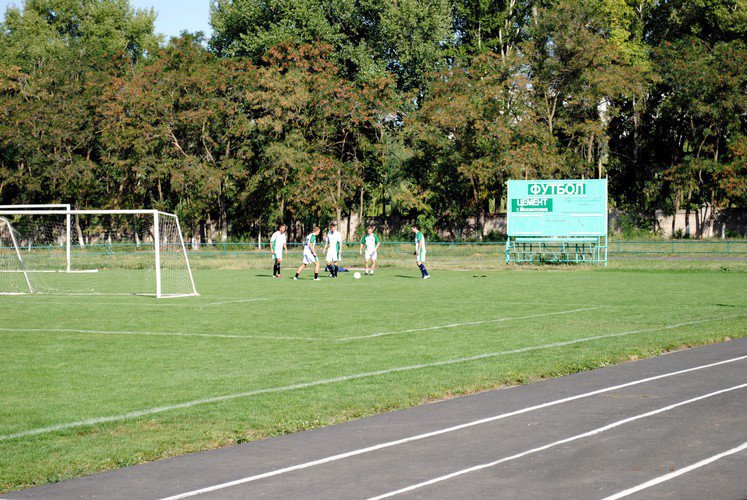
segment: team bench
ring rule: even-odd
[[[519,263],[602,263],[607,264],[607,238],[602,236],[571,236],[567,237],[508,237],[506,244],[506,263],[514,262]]]

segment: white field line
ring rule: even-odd
[[[625,490],[613,495],[607,497],[603,500],[617,500],[672,479],[714,462],[723,458],[740,452],[747,449],[747,441],[736,447],[695,463],[678,470],[658,477],[631,488]]]
[[[474,472],[493,467],[502,463],[514,460],[542,451],[584,438],[591,437],[631,422],[660,414],[664,412],[709,398],[737,390],[747,388],[747,383],[716,391],[670,405],[651,411],[620,420],[584,433],[579,434],[541,446],[487,463],[467,468],[403,488],[370,498],[370,500],[378,500],[398,495]]]
[[[357,339],[363,339],[385,335],[425,331],[434,331],[442,329],[508,321],[567,314],[588,310],[599,309],[599,306],[594,308],[576,309],[568,311],[535,314],[522,317],[509,317],[473,322],[458,323],[434,326],[425,328],[406,330],[395,332],[384,332],[366,336],[337,339],[330,339],[311,337],[252,335],[175,332],[118,331],[81,329],[45,328],[0,328],[0,332],[39,332],[62,333],[102,334],[111,335],[136,335],[206,337],[244,339],[259,339],[301,341],[339,342]],[[216,303],[198,307],[207,307],[219,304],[229,304],[241,302],[251,302],[272,299],[248,299],[246,300]]]
[[[246,303],[266,301],[275,300],[270,298],[253,298],[249,299],[245,299],[226,301],[214,302],[202,304],[196,307],[202,308],[223,305],[233,304]]]
[[[191,307],[195,307],[193,303],[156,300],[145,302],[134,303],[125,301],[120,301],[116,302],[112,301],[100,301],[84,300],[76,302],[72,302],[68,300],[45,300],[42,302],[31,302],[31,297],[38,297],[40,295],[24,294],[27,298],[23,300],[14,301],[18,305],[25,305],[31,307],[41,305],[62,305],[80,307],[118,306],[125,307],[131,309],[134,307],[140,308],[149,307],[167,307],[187,305]]]
[[[397,440],[386,442],[371,446],[280,469],[219,484],[170,497],[163,500],[172,500],[190,497],[255,481],[352,457],[375,451],[392,447],[441,435],[531,412],[617,390],[674,376],[697,371],[747,359],[747,355],[740,357],[658,375],[596,390],[540,404],[446,428]]]
[[[745,315],[693,321],[655,328],[603,335],[497,352],[420,364],[397,367],[375,371],[348,375],[290,385],[273,387],[232,394],[203,398],[170,405],[134,411],[118,415],[99,417],[38,428],[0,436],[0,441],[3,441],[80,427],[120,421],[206,404],[226,401],[264,394],[291,391],[335,383],[367,378],[420,369],[444,366],[513,354],[564,346],[589,341],[640,333],[644,333],[677,328],[687,326],[731,319]],[[747,358],[746,355],[725,362],[738,361]],[[704,365],[704,367],[716,366],[726,362]],[[685,370],[675,373],[685,373],[693,370]],[[654,377],[646,380],[655,380],[660,377]]]
[[[117,331],[61,328],[0,328],[0,332],[23,333],[21,332],[44,333],[71,333],[90,334],[113,335],[132,335],[155,336],[205,337],[212,338],[246,339],[288,340],[320,341],[325,339],[306,337],[280,336],[249,335],[229,334],[198,333],[176,332],[158,332],[136,331]]]
[[[353,336],[337,339],[339,342],[373,338],[377,337],[409,333],[425,332],[458,327],[471,326],[534,318],[550,316],[570,314],[600,309],[602,306],[597,307],[583,308],[563,311],[544,313],[540,313],[518,317],[506,317],[494,319],[449,324],[427,327],[403,330],[376,333],[367,335],[357,336]]]
[[[135,307],[161,307],[184,306],[203,308],[212,306],[239,303],[246,303],[275,300],[271,298],[251,298],[247,299],[201,303],[196,305],[193,300],[175,301],[159,301],[153,300],[134,303],[125,300],[115,301],[110,300],[104,301],[91,300],[92,297],[110,297],[110,295],[68,295],[68,297],[85,298],[85,300],[76,301],[66,300],[51,300],[47,299],[51,295],[42,295],[46,300],[34,302],[32,300],[41,296],[25,293],[4,294],[7,295],[12,295],[16,298],[15,302],[26,305],[36,305],[59,304],[81,306],[117,305],[130,308]],[[131,294],[123,294],[122,297],[134,297],[141,298],[150,296]],[[59,295],[55,295],[52,297],[59,297]],[[7,299],[8,303],[12,300]]]

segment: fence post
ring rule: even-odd
[[[730,252],[730,248],[729,241],[727,238],[726,243],[726,253],[729,254]]]
[[[617,244],[617,254],[619,255],[621,251],[621,241],[622,240],[618,239]]]

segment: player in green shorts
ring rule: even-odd
[[[426,255],[425,239],[423,234],[416,225],[412,225],[411,229],[415,236],[415,249],[416,263],[421,271],[422,277],[425,280],[430,278],[430,275],[425,267]]]

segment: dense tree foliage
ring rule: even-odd
[[[190,234],[206,239],[249,236],[281,220],[311,224],[354,214],[408,217],[427,227],[452,224],[500,210],[508,178],[609,176],[613,204],[643,214],[747,205],[747,7],[744,0],[215,0],[211,4],[212,39],[187,33],[166,43],[153,33],[154,12],[133,9],[127,0],[26,0],[20,8],[9,7],[0,26],[0,203],[67,202],[79,207],[123,208],[152,207],[180,213]]]

